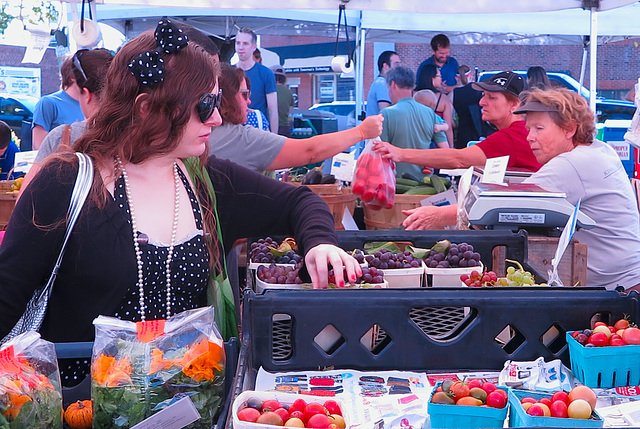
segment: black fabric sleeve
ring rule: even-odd
[[[297,187],[271,179],[226,160],[210,157],[207,167],[216,193],[217,205],[225,251],[229,251],[233,243],[239,238],[254,237],[265,237],[271,235],[289,235],[295,237],[299,247],[299,252],[304,255],[310,249],[319,244],[338,244],[333,217],[326,203],[318,196],[306,187]]]

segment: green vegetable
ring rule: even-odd
[[[434,195],[438,193],[436,189],[432,187],[428,186],[419,186],[417,187],[413,187],[405,192],[405,195]]]
[[[413,186],[409,186],[401,184],[396,183],[396,194],[403,194],[410,190],[411,189],[416,188]]]
[[[408,172],[403,172],[405,173],[402,173],[401,177],[405,179],[411,180],[416,182],[420,182],[420,179]]]
[[[412,186],[416,186],[420,185],[421,182],[410,179],[400,178],[396,178],[396,185],[401,184],[401,185]]]
[[[444,192],[447,190],[447,186],[446,188],[444,181],[443,183],[443,179],[436,175],[432,175],[431,178],[431,183],[433,187],[438,192],[436,193]]]
[[[384,248],[394,253],[398,253],[401,249],[397,245],[396,243],[392,242],[369,242],[364,244],[364,249],[367,254],[372,254]]]

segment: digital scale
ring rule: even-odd
[[[566,200],[566,193],[548,191],[534,184],[522,183],[497,184],[477,182],[470,187],[469,193],[465,199],[464,210],[469,223],[473,226],[488,229],[528,229],[533,228],[551,230],[564,227],[574,210],[574,206]],[[579,210],[576,227],[588,229],[595,227],[595,221]]]

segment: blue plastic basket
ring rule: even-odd
[[[455,405],[435,404],[431,402],[431,398],[435,392],[436,388],[442,384],[438,381],[431,394],[428,405],[428,411],[430,416],[432,428],[467,428],[471,429],[480,428],[502,428],[508,412],[508,405],[501,409],[489,407]],[[503,387],[498,388],[509,391]]]
[[[509,396],[510,409],[509,422],[509,427],[550,427],[573,428],[598,428],[603,427],[603,419],[594,411],[591,419],[581,419],[550,417],[534,416],[528,415],[522,406],[520,400],[525,397],[531,397],[538,400],[544,397],[551,398],[552,394],[530,391],[514,389],[509,389]]]
[[[614,347],[610,346],[602,347],[585,347],[571,337],[571,332],[566,332],[566,340],[568,345],[572,372],[581,383],[593,388],[607,388],[629,386],[634,386],[640,384],[640,345],[629,345]]]

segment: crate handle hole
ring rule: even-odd
[[[503,349],[507,354],[512,354],[521,346],[526,342],[525,336],[514,326],[509,324],[502,330],[498,333],[494,339]]]

